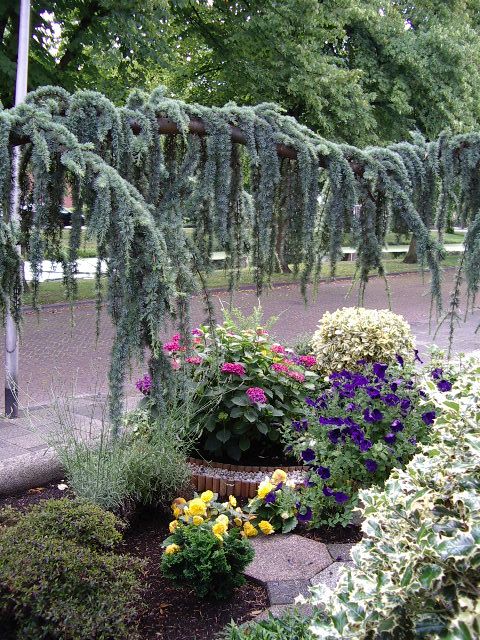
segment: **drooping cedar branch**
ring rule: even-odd
[[[466,241],[465,271],[469,294],[474,297],[480,282],[480,174],[480,135],[444,136],[430,143],[415,135],[412,142],[362,149],[326,141],[269,103],[247,108],[228,103],[223,109],[191,105],[169,98],[161,87],[150,95],[134,91],[124,107],[116,107],[103,95],[83,90],[72,95],[60,88],[44,87],[29,95],[24,105],[0,112],[0,202],[5,212],[8,206],[13,145],[22,145],[22,211],[30,211],[23,224],[23,241],[28,238],[27,255],[32,264],[34,300],[44,258],[62,261],[68,298],[75,299],[75,273],[83,215],[90,235],[96,241],[99,259],[108,262],[108,305],[116,330],[110,370],[111,415],[118,426],[125,373],[132,358],[141,358],[148,347],[156,397],[160,406],[170,383],[170,365],[159,337],[167,317],[177,321],[187,347],[189,343],[189,298],[197,287],[191,264],[204,282],[214,243],[227,252],[226,266],[232,288],[238,281],[243,257],[249,253],[259,293],[268,283],[280,260],[299,274],[303,288],[318,277],[324,256],[328,255],[333,275],[346,232],[356,249],[361,292],[371,272],[385,273],[381,254],[388,231],[413,233],[419,257],[431,270],[431,292],[439,310],[441,304],[440,273],[441,245],[429,232],[434,223],[441,235],[454,207],[461,222],[470,226]],[[2,221],[0,225],[0,305],[9,301],[18,321],[21,316],[21,285],[15,244],[19,241],[18,230]],[[68,249],[62,247],[59,211],[67,190],[73,195],[72,231]],[[193,228],[193,236],[187,236],[183,226],[186,219]]]

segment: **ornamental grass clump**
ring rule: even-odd
[[[114,552],[122,538],[120,531],[123,525],[114,515],[88,503],[65,500],[49,500],[12,520],[9,513],[7,524],[0,528],[0,636],[23,640],[133,640],[137,638],[136,623],[141,607],[141,576],[143,572],[143,563],[132,557]]]
[[[313,526],[349,524],[359,489],[382,483],[394,467],[403,467],[416,452],[418,443],[428,443],[436,415],[433,404],[425,398],[425,392],[420,389],[411,368],[378,363],[372,365],[364,364],[361,371],[343,371],[330,373],[330,385],[319,397],[305,399],[310,411],[309,417],[293,421],[283,439],[308,469],[309,476],[301,498],[304,506],[303,521],[310,521]]]
[[[322,316],[317,331],[312,335],[311,348],[317,359],[319,370],[326,373],[343,370],[358,370],[361,366],[358,361],[394,363],[398,355],[407,363],[412,362],[414,358],[414,338],[409,325],[403,317],[387,310],[376,310],[350,307],[337,310],[333,313],[327,312]]]
[[[314,614],[311,631],[318,640],[366,640],[385,638],[427,638],[431,640],[477,640],[480,635],[480,364],[479,359],[460,375],[447,394],[441,392],[433,380],[428,384],[439,414],[432,432],[432,443],[428,446],[422,446],[405,470],[395,469],[383,487],[361,491],[360,496],[363,508],[365,538],[352,551],[354,567],[343,575],[333,593],[320,583],[314,590]]]
[[[174,582],[191,587],[199,597],[217,600],[224,600],[230,598],[235,588],[245,583],[243,572],[254,556],[254,550],[242,527],[249,522],[232,495],[226,503],[217,503],[217,494],[207,491],[187,502],[184,498],[177,498],[171,506],[175,518],[169,525],[171,534],[163,543],[164,551],[161,564],[162,573]]]
[[[274,342],[264,328],[259,326],[255,329],[240,329],[230,320],[212,330],[205,325],[193,331],[191,356],[187,354],[178,334],[164,345],[164,350],[169,356],[172,366],[181,374],[185,372],[196,387],[194,397],[195,415],[192,420],[202,432],[198,446],[205,455],[219,459],[229,458],[238,461],[252,455],[254,449],[255,457],[283,455],[280,437],[283,427],[304,411],[304,396],[315,391],[319,376],[313,371],[316,363],[314,356],[298,356],[294,351]],[[143,378],[139,383],[144,394],[146,386]]]

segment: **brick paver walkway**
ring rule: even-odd
[[[80,395],[106,392],[106,375],[113,330],[105,311],[102,316],[100,341],[95,345],[95,310],[92,304],[76,306],[72,327],[70,310],[66,308],[52,308],[43,310],[38,318],[34,313],[27,313],[24,323],[20,356],[20,387],[22,405],[29,405],[50,402],[52,394],[60,395],[64,393]],[[267,293],[261,299],[266,317],[278,315],[279,319],[273,330],[279,339],[292,343],[299,335],[313,332],[323,311],[354,305],[356,299],[355,292],[346,300],[351,281],[321,283],[317,300],[311,300],[306,308],[297,286],[281,286]],[[431,340],[429,333],[429,305],[428,282],[422,283],[420,275],[399,275],[389,277],[393,310],[404,315],[411,324],[419,346],[423,352]],[[473,314],[469,316],[466,324],[460,324],[455,339],[455,350],[473,351],[480,348],[480,334],[473,333],[480,322],[480,310],[478,305]],[[368,285],[365,304],[373,308],[386,308],[387,302],[383,281],[375,277]],[[254,291],[240,291],[235,296],[234,304],[249,313],[258,300]],[[196,297],[193,302],[192,316],[195,323],[203,319],[202,300]],[[214,297],[218,313],[221,303],[228,305],[228,293],[216,293]],[[453,272],[445,273],[445,292],[447,297],[453,278]],[[447,327],[441,330],[436,342],[441,345],[446,345]],[[132,380],[141,371],[141,367],[132,372]],[[3,407],[3,392],[0,401]]]

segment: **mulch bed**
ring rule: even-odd
[[[146,609],[139,622],[140,636],[142,640],[186,640],[212,640],[233,618],[238,624],[251,620],[269,606],[266,590],[263,586],[248,581],[244,586],[237,589],[232,599],[224,603],[210,602],[198,599],[192,590],[176,588],[171,582],[163,578],[160,571],[160,561],[162,553],[161,543],[168,534],[169,516],[153,510],[140,513],[132,521],[131,526],[124,532],[124,541],[119,550],[147,560],[146,585],[144,593],[144,601]],[[60,491],[55,483],[42,488],[34,489],[20,495],[0,498],[0,508],[8,505],[23,510],[45,499],[73,497],[68,490]]]

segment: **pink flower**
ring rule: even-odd
[[[267,403],[267,398],[265,393],[263,389],[259,387],[251,387],[246,390],[246,394],[252,403],[265,404]]]
[[[306,368],[310,368],[316,365],[317,363],[315,356],[309,355],[303,355],[299,357],[301,364],[305,366]]]
[[[202,330],[198,328],[194,328],[191,332],[192,335],[195,336],[203,336],[203,332]]]
[[[179,370],[181,366],[180,362],[178,360],[174,359],[173,359],[171,363],[172,369],[177,370]]]
[[[289,366],[287,364],[275,363],[271,365],[271,367],[275,372],[280,373],[288,374],[289,370]]]
[[[185,361],[190,364],[199,365],[202,363],[202,358],[198,356],[190,356],[192,357],[187,357]]]
[[[137,390],[138,390],[143,394],[148,396],[150,392],[152,387],[152,380],[149,374],[145,374],[141,379],[137,380],[136,385]]]
[[[246,369],[244,365],[240,363],[223,363],[221,366],[221,372],[227,374],[232,374],[242,376],[246,374]]]
[[[288,371],[287,375],[292,379],[302,384],[305,380],[305,375],[299,372],[295,371]]]
[[[271,351],[275,353],[282,354],[284,354],[286,351],[285,347],[279,344],[273,344],[271,347]]]

